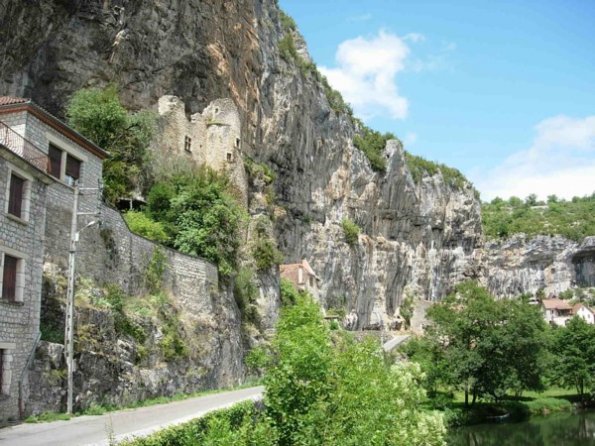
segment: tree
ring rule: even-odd
[[[327,446],[362,445],[408,446],[425,445],[443,445],[445,432],[442,416],[417,409],[425,397],[421,384],[422,377],[419,365],[388,365],[378,341],[370,338],[358,343],[348,333],[330,332],[322,319],[319,307],[309,297],[299,296],[296,305],[283,309],[273,346],[273,364],[265,376],[265,408],[280,436],[279,445]]]
[[[146,171],[143,167],[147,158],[147,149],[154,132],[155,118],[153,113],[145,111],[130,113],[120,103],[116,86],[110,86],[105,89],[90,88],[80,90],[74,93],[67,106],[66,114],[69,125],[109,153],[109,157],[103,164],[104,193],[106,201],[113,204],[120,198],[129,197],[133,191],[144,188],[146,180]]]
[[[241,241],[240,229],[246,218],[245,212],[233,195],[233,190],[227,177],[203,166],[192,173],[175,175],[154,185],[148,195],[147,213],[153,220],[161,222],[173,241],[173,246],[182,252],[203,257],[217,264],[220,273],[229,277],[237,267],[237,254]]]
[[[555,330],[552,351],[555,356],[553,370],[554,380],[563,387],[574,387],[582,400],[586,399],[588,393],[595,388],[595,326],[590,325],[579,317],[575,317],[567,323],[566,327]]]
[[[502,398],[508,390],[513,389],[518,393],[525,389],[539,389],[541,385],[542,358],[545,351],[545,344],[543,340],[544,323],[538,311],[522,300],[514,301],[497,301],[483,288],[474,282],[465,282],[457,287],[454,292],[428,310],[428,317],[433,323],[427,332],[433,348],[441,351],[442,368],[445,372],[444,382],[465,392],[465,404],[469,405],[469,396],[472,396],[471,404],[483,396],[488,395],[496,400]]]

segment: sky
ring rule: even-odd
[[[595,0],[499,0],[446,1],[442,0],[280,0],[280,7],[294,19],[308,44],[309,51],[320,70],[353,107],[356,114],[375,130],[394,132],[411,153],[458,168],[472,181],[484,200],[514,196],[524,198],[533,193],[544,199],[549,195],[567,198],[595,193]]]

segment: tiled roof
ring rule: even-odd
[[[560,299],[554,298],[550,299],[545,299],[542,301],[542,305],[547,309],[568,310],[572,310],[572,307],[565,301]]]
[[[26,103],[30,102],[30,99],[16,97],[8,96],[0,96],[0,106],[7,105],[19,104]]]

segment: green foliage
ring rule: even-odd
[[[289,63],[293,61],[297,61],[299,57],[295,45],[292,35],[288,32],[283,38],[279,40],[278,47],[281,56],[285,61]]]
[[[261,345],[253,348],[246,357],[245,360],[246,365],[251,373],[255,373],[260,376],[266,368],[270,366],[271,362],[271,355],[269,349],[266,347]]]
[[[296,289],[291,281],[282,278],[280,282],[280,293],[281,303],[283,307],[291,306],[296,304],[300,297],[300,293]]]
[[[142,186],[145,176],[145,170],[143,166],[147,157],[146,150],[154,133],[155,123],[155,117],[153,113],[147,112],[130,113],[121,105],[115,85],[102,90],[95,88],[80,90],[74,93],[67,106],[66,114],[68,119],[68,124],[83,135],[110,153],[110,157],[103,163],[103,172],[105,188],[104,193],[106,200],[112,204],[122,197],[129,197],[130,193]]]
[[[414,308],[413,303],[413,299],[411,296],[407,296],[401,304],[400,308],[399,313],[404,320],[407,330],[411,325],[411,319],[413,316]]]
[[[369,338],[363,342],[355,342],[350,336],[337,332],[333,338],[323,321],[318,307],[310,298],[300,298],[295,306],[285,309],[279,322],[273,345],[273,363],[265,377],[265,408],[279,434],[279,445],[360,445],[367,444],[390,445],[442,445],[445,431],[440,416],[421,411],[416,408],[425,395],[420,386],[421,373],[419,369],[408,365],[392,366],[385,361],[380,345],[376,340]]]
[[[144,213],[136,211],[128,211],[123,216],[123,217],[131,231],[137,234],[157,242],[166,244],[166,243],[170,242],[170,239],[161,223],[153,220]]]
[[[163,275],[165,272],[167,265],[167,258],[162,250],[156,247],[153,251],[145,272],[145,282],[149,293],[154,294],[160,291],[162,286]]]
[[[144,343],[147,336],[145,329],[135,321],[127,316],[124,311],[124,307],[126,296],[122,289],[117,285],[111,284],[107,286],[105,299],[111,309],[114,320],[114,326],[116,333],[120,336],[128,336],[140,343]]]
[[[251,158],[246,156],[244,159],[244,165],[247,172],[249,176],[253,179],[261,179],[266,185],[270,185],[275,181],[277,177],[275,173],[267,164],[263,163],[259,163],[255,161]]]
[[[255,282],[253,270],[244,267],[240,269],[234,279],[234,296],[242,317],[243,322],[249,322],[258,325],[260,321],[256,304],[259,290]]]
[[[25,419],[25,423],[32,423],[51,422],[61,420],[63,421],[72,419],[72,415],[66,413],[50,412],[44,412],[38,415],[32,415]]]
[[[361,228],[354,222],[348,218],[344,218],[341,223],[341,226],[343,230],[346,242],[351,246],[357,245]]]
[[[393,134],[389,133],[382,134],[363,125],[360,134],[356,135],[353,140],[355,147],[362,151],[366,155],[370,162],[371,167],[376,171],[383,172],[386,170],[386,160],[383,154],[387,141],[396,138]]]
[[[268,271],[272,266],[281,264],[283,260],[283,256],[275,245],[274,241],[267,237],[258,237],[252,249],[252,253],[259,271]]]
[[[184,253],[203,257],[217,264],[221,275],[228,276],[237,268],[237,255],[241,240],[240,228],[246,218],[245,212],[234,196],[234,191],[227,177],[206,167],[202,167],[192,174],[179,174],[155,184],[149,192],[147,214],[156,221],[162,222],[173,242],[173,246]]]
[[[440,376],[443,384],[465,392],[465,406],[469,395],[473,396],[472,404],[477,398],[488,397],[498,401],[511,389],[518,394],[526,389],[541,389],[546,353],[545,324],[538,309],[522,300],[495,300],[489,293],[474,282],[465,282],[457,287],[452,294],[428,310],[427,315],[432,322],[426,333],[427,351],[421,358],[432,358],[424,363],[431,368],[429,373],[433,376]]]
[[[495,238],[504,238],[517,233],[524,233],[530,236],[537,235],[561,235],[572,240],[579,241],[588,236],[595,235],[595,194],[581,198],[576,197],[569,201],[550,197],[547,203],[537,202],[530,196],[525,202],[516,197],[512,197],[507,201],[497,198],[488,203],[482,203],[482,220],[484,232],[487,236]]]
[[[463,189],[469,182],[462,173],[458,170],[442,164],[427,160],[419,156],[413,155],[408,152],[405,152],[405,157],[408,169],[410,172],[415,183],[419,184],[424,176],[432,176],[441,173],[445,183],[451,187],[458,189]]]
[[[317,79],[319,79],[322,84],[323,90],[328,102],[330,107],[335,113],[340,114],[345,114],[351,118],[353,118],[353,111],[349,104],[344,100],[340,92],[332,88],[328,82],[327,78],[323,76],[316,70],[317,75]]]
[[[555,356],[552,369],[554,381],[565,387],[574,388],[583,400],[587,399],[587,394],[595,390],[595,326],[589,324],[577,316],[567,323],[565,328],[559,328],[554,331],[552,350]]]
[[[293,18],[285,13],[285,12],[280,10],[279,14],[282,27],[285,32],[297,31],[297,26]]]
[[[277,435],[270,423],[255,407],[253,401],[238,404],[230,408],[212,412],[200,418],[162,430],[147,437],[142,437],[118,443],[122,446],[192,446],[196,445],[207,446],[277,446]]]

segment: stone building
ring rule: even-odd
[[[0,327],[0,424],[20,418],[23,414],[27,383],[26,372],[40,337],[39,326],[44,258],[57,254],[63,258],[67,258],[70,225],[54,224],[56,220],[72,208],[73,184],[96,187],[101,176],[101,161],[107,154],[54,117],[28,100],[19,98],[0,97]]]
[[[241,120],[236,106],[231,99],[218,99],[212,102],[200,113],[194,113],[188,118],[185,111],[185,105],[177,96],[165,95],[158,100],[159,130],[154,147],[158,156],[162,156],[164,163],[173,160],[192,163],[196,166],[205,165],[217,171],[225,171],[244,194],[244,200],[247,200],[245,190],[245,173],[243,163],[241,140]]]
[[[320,278],[316,274],[310,266],[308,262],[305,259],[298,263],[280,265],[280,277],[289,281],[300,291],[308,291],[314,298],[318,299],[320,290],[319,287]]]

